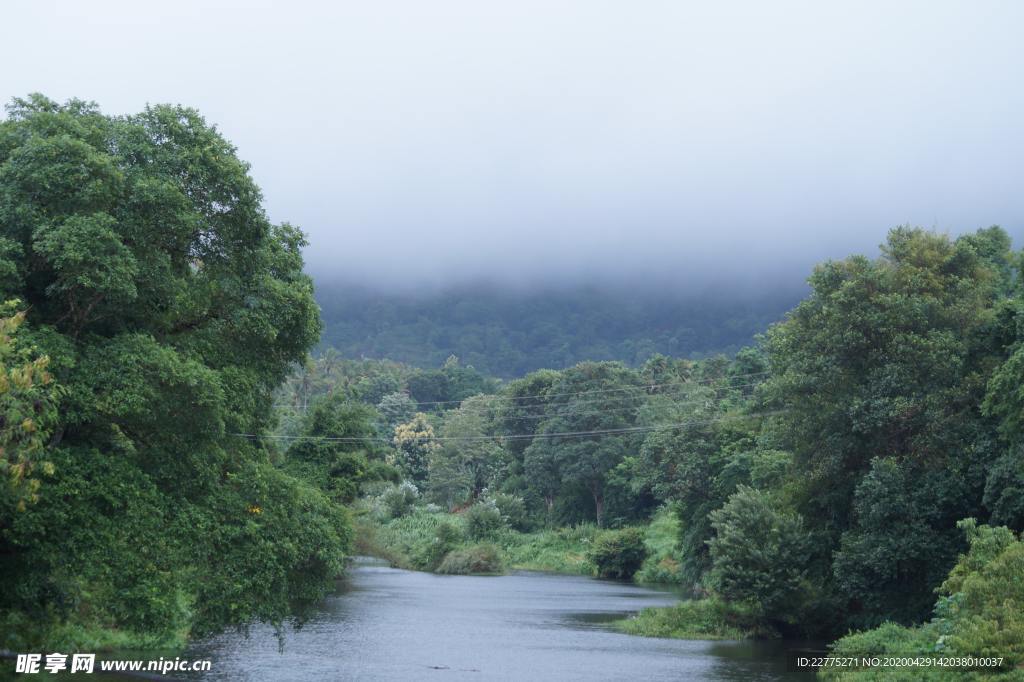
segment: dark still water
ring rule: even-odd
[[[248,637],[232,633],[197,642],[182,657],[212,659],[213,669],[201,679],[230,681],[297,680],[602,680],[769,680],[802,679],[785,671],[782,645],[766,643],[685,641],[634,637],[610,631],[603,623],[646,607],[674,603],[677,597],[670,592],[580,577],[524,572],[498,577],[443,576],[392,569],[368,560],[355,563],[341,590],[324,602],[322,610],[299,631],[288,630],[282,652],[271,628],[253,628]]]

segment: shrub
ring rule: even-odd
[[[464,513],[467,533],[473,540],[481,540],[490,538],[505,526],[501,513],[492,500],[475,503]]]
[[[400,472],[398,468],[381,460],[371,460],[368,464],[364,478],[367,482],[378,481],[385,481],[395,483],[400,482]]]
[[[523,498],[516,495],[504,493],[494,493],[487,498],[498,509],[505,524],[509,527],[518,531],[525,532],[531,530],[532,524]]]
[[[774,637],[778,634],[762,624],[758,613],[748,605],[730,603],[714,597],[685,601],[669,607],[652,607],[644,609],[636,616],[614,622],[613,627],[628,634],[644,636],[686,639],[741,639]]]
[[[599,536],[588,553],[588,558],[597,568],[599,578],[631,579],[642,565],[647,555],[643,530],[636,528],[627,528],[622,530],[606,531]]]
[[[722,596],[731,601],[749,601],[759,605],[767,616],[787,622],[795,620],[806,600],[808,586],[806,566],[810,548],[809,536],[799,515],[779,508],[767,493],[741,485],[723,507],[709,515],[717,535],[709,543],[713,564],[710,581]]]
[[[1024,662],[1024,584],[1024,544],[1006,527],[978,526],[974,519],[965,519],[957,525],[966,532],[970,547],[969,552],[961,557],[939,590],[940,596],[935,605],[935,618],[922,626],[910,628],[893,623],[886,623],[872,630],[849,634],[832,645],[832,655],[837,657],[856,656],[940,654],[950,656],[998,657],[1003,659],[1003,669],[965,675],[963,679],[980,679],[998,672],[1015,671],[1006,677],[1014,680]],[[841,680],[881,680],[877,670],[866,669],[842,675]],[[946,671],[933,670],[924,675],[891,676],[885,679],[949,679]],[[837,668],[822,668],[824,679],[840,679]]]
[[[452,523],[445,521],[439,524],[432,539],[426,545],[421,547],[413,564],[418,568],[432,571],[438,569],[444,559],[462,540],[462,533]]]
[[[419,492],[416,486],[410,482],[406,482],[386,488],[380,496],[380,500],[387,515],[391,518],[399,518],[411,512],[419,496]]]
[[[437,573],[456,575],[483,574],[492,574],[501,572],[502,566],[500,555],[498,548],[490,544],[478,544],[465,549],[452,551],[447,554],[437,569]]]

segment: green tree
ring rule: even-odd
[[[285,470],[310,482],[339,502],[350,503],[357,497],[361,483],[370,476],[369,459],[380,457],[374,445],[377,435],[375,424],[377,413],[370,406],[347,399],[342,393],[333,393],[317,400],[307,416],[300,438],[289,447],[285,454]]]
[[[955,239],[918,229],[898,228],[891,232],[878,260],[856,257],[819,266],[810,278],[811,294],[782,322],[770,330],[765,341],[773,377],[758,391],[765,405],[781,410],[766,427],[776,448],[792,452],[799,478],[790,489],[797,509],[819,531],[830,550],[842,550],[836,571],[841,582],[862,586],[848,608],[884,601],[883,594],[905,598],[900,618],[920,617],[925,598],[960,546],[949,534],[953,519],[982,514],[984,472],[1002,452],[993,422],[980,411],[989,376],[1004,354],[993,331],[999,331],[1002,302],[1010,287],[1008,237],[997,227]],[[892,531],[885,519],[895,520],[901,508],[914,515],[915,537],[882,542]],[[927,549],[936,566],[910,560],[904,541]],[[892,460],[894,465],[872,464],[877,460]],[[860,486],[874,469],[871,482]]]
[[[440,497],[451,506],[460,495],[478,498],[483,490],[497,481],[506,466],[506,453],[496,441],[493,430],[495,400],[488,396],[476,396],[463,401],[460,408],[446,412],[440,431],[441,439],[438,449],[432,453],[430,463],[429,484],[432,489],[443,492]]]
[[[416,404],[405,392],[394,392],[384,396],[376,406],[389,433],[393,433],[395,427],[400,424],[409,422],[414,416],[416,412]]]
[[[393,443],[396,449],[397,463],[408,478],[417,484],[421,484],[427,481],[429,470],[429,463],[433,454],[441,447],[435,437],[434,426],[428,421],[427,414],[417,412],[409,422],[397,425],[394,430]]]
[[[719,509],[709,515],[716,535],[708,542],[713,563],[709,581],[720,594],[730,600],[756,603],[767,619],[795,622],[806,603],[808,595],[809,557],[813,541],[800,516],[782,508],[765,492],[743,486]]]
[[[644,399],[637,374],[619,363],[582,363],[561,373],[558,381],[551,386],[548,411],[537,430],[537,437],[524,453],[526,471],[534,484],[542,487],[550,510],[556,482],[582,489],[592,501],[595,520],[599,526],[604,523],[606,479],[609,473],[639,447],[638,438],[628,431],[635,423],[636,413]],[[594,403],[594,395],[603,395],[607,399]]]
[[[61,617],[112,627],[168,633],[191,627],[195,634],[256,619],[280,622],[295,604],[308,602],[328,590],[349,542],[348,517],[316,491],[272,468],[268,450],[255,438],[273,426],[272,393],[316,341],[321,327],[310,280],[302,271],[303,234],[287,224],[272,225],[261,206],[261,194],[232,146],[193,109],[157,105],[129,117],[105,117],[94,104],[73,100],[62,105],[37,95],[13,101],[0,128],[0,279],[5,297],[22,299],[26,311],[18,339],[50,359],[49,370],[66,391],[59,396],[41,396],[40,435],[51,398],[60,397],[46,458],[55,464],[52,480],[38,489],[38,501],[20,512],[6,503],[0,511],[0,571],[23,589],[2,591],[0,611],[25,613],[41,626]],[[62,538],[63,557],[54,555],[51,538]]]

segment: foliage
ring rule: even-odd
[[[526,532],[532,530],[533,523],[526,508],[524,499],[520,496],[507,493],[487,493],[485,498],[487,502],[492,504],[498,509],[504,525],[517,531]]]
[[[952,651],[979,656],[1005,656],[1007,669],[1024,664],[1024,559],[1024,542],[1005,527],[976,526],[973,518],[959,524],[966,531],[970,545],[969,553],[962,556],[940,589],[941,593],[948,596],[948,601],[937,607],[945,621],[949,634],[943,641]]]
[[[399,518],[408,514],[412,511],[415,503],[419,497],[419,492],[415,485],[407,480],[401,483],[390,485],[380,494],[379,498],[388,518]]]
[[[38,444],[14,438],[6,455],[34,461],[41,442],[54,471],[33,492],[39,499],[22,509],[6,492],[0,503],[0,571],[13,589],[0,592],[0,612],[24,614],[38,624],[37,638],[94,626],[146,633],[167,641],[258,620],[278,623],[327,592],[351,540],[347,513],[319,491],[272,466],[273,453],[256,438],[273,427],[272,393],[318,338],[320,322],[310,280],[302,271],[303,235],[292,226],[271,224],[263,210],[260,193],[232,146],[193,109],[155,105],[136,115],[108,118],[92,104],[76,100],[61,105],[36,94],[11,104],[7,120],[0,124],[0,281],[4,300],[20,298],[25,312],[15,335],[9,319],[4,333],[17,341],[3,348],[6,374],[32,359],[32,383],[16,386],[31,393]],[[21,397],[8,392],[6,410],[18,411]]]
[[[452,545],[449,549],[465,549],[472,543],[465,529],[466,523],[465,514],[451,514],[418,507],[411,513],[393,520],[375,521],[372,513],[360,517],[358,542],[360,551],[386,559],[396,566],[421,570],[436,570],[435,560],[441,544]],[[597,528],[592,525],[539,531],[527,534],[505,528],[492,536],[492,543],[500,550],[502,565],[517,569],[552,571],[582,575],[594,575],[594,566],[586,558],[586,553],[597,534]]]
[[[907,623],[926,618],[932,592],[962,546],[954,531],[955,520],[967,516],[988,517],[985,499],[1009,518],[1017,512],[999,488],[1014,489],[1016,475],[1011,461],[996,467],[1006,451],[994,418],[1012,414],[1012,402],[1002,404],[992,388],[1012,386],[989,377],[1013,376],[1013,364],[1000,366],[1015,337],[1013,305],[1006,302],[1013,285],[1008,236],[997,227],[953,239],[916,228],[893,229],[877,260],[858,256],[817,266],[810,279],[812,294],[767,334],[765,342],[772,375],[756,396],[765,409],[778,409],[759,437],[775,449],[791,452],[796,477],[784,485],[787,499],[817,534],[819,551],[811,568],[832,597],[847,602],[839,607],[852,625],[874,625],[889,617]],[[1004,435],[1013,430],[1012,421],[1004,421]]]
[[[456,550],[449,552],[438,567],[437,572],[443,574],[462,575],[494,574],[503,571],[499,550],[492,544],[477,544],[464,549]]]
[[[644,542],[647,549],[647,556],[641,568],[634,576],[634,581],[639,583],[670,584],[680,583],[682,579],[678,554],[679,522],[677,516],[670,507],[662,507],[652,518],[646,529]]]
[[[5,482],[0,484],[0,499],[11,497],[20,512],[25,510],[25,504],[36,502],[41,481],[38,474],[54,473],[52,463],[44,459],[44,444],[51,435],[57,419],[56,405],[62,393],[48,370],[49,358],[19,346],[17,338],[25,317],[25,312],[14,312],[18,302],[12,301],[7,304],[0,320],[0,474]]]
[[[425,544],[417,545],[414,550],[414,554],[410,557],[411,565],[419,570],[437,571],[442,562],[448,554],[459,547],[463,540],[463,533],[453,522],[443,521],[437,527],[431,541]]]
[[[676,292],[636,291],[617,288],[598,289],[581,287],[518,293],[472,286],[413,295],[373,291],[354,284],[318,282],[317,292],[325,320],[324,344],[351,358],[388,358],[420,367],[438,367],[452,354],[487,374],[504,378],[519,377],[542,368],[567,368],[584,361],[618,360],[637,367],[656,353],[695,359],[721,353],[733,353],[776,320],[801,296],[798,291],[770,291],[761,296],[690,296]]]
[[[1005,527],[978,526],[974,519],[965,519],[958,524],[966,533],[971,548],[959,560],[939,590],[940,596],[934,607],[934,619],[918,627],[905,627],[889,621],[872,630],[848,634],[832,646],[832,656],[926,655],[1000,657],[1005,660],[1002,669],[957,674],[960,679],[988,679],[995,673],[1010,673],[1009,678],[1019,674],[1019,666],[1024,660],[1024,580],[1024,543]],[[948,679],[953,673],[932,674],[916,669],[914,675],[900,674],[884,679]],[[859,670],[848,674],[854,680],[882,679],[876,670]],[[823,669],[822,678],[837,677],[834,672]]]
[[[397,463],[408,478],[418,485],[426,482],[429,474],[429,464],[431,457],[440,447],[435,438],[434,428],[424,413],[417,413],[409,422],[401,424],[395,427],[394,432],[393,443],[396,449]]]
[[[515,569],[546,571],[590,576],[594,574],[595,568],[587,557],[587,551],[597,537],[598,529],[592,524],[522,533],[508,531],[501,536],[501,545],[507,558],[506,564]]]
[[[505,525],[501,512],[492,500],[476,502],[466,510],[463,515],[465,519],[467,533],[470,538],[477,540],[484,540],[492,537]]]
[[[647,552],[643,530],[636,528],[624,528],[626,529],[606,531],[599,535],[588,553],[588,559],[596,566],[598,577],[625,580],[629,580],[639,570],[647,556]]]
[[[330,394],[315,401],[312,408],[303,420],[303,428],[299,431],[300,438],[289,447],[284,456],[283,468],[290,473],[311,483],[340,503],[349,504],[360,494],[363,485],[370,481],[390,478],[391,474],[382,460],[382,454],[375,445],[376,431],[374,426],[375,412],[366,405],[345,400],[337,394]]]
[[[536,437],[523,453],[525,473],[541,490],[549,511],[553,510],[555,495],[564,487],[574,488],[590,497],[596,522],[600,527],[604,521],[606,484],[608,475],[637,445],[634,435],[619,432],[632,425],[634,417],[631,412],[640,407],[643,395],[635,390],[638,386],[637,374],[619,363],[582,363],[563,372],[550,388],[549,415],[536,428]],[[595,410],[582,392],[615,392],[616,410]],[[594,433],[592,437],[564,438],[556,434],[573,432]]]
[[[764,638],[778,635],[762,624],[760,612],[746,605],[730,603],[713,597],[703,599],[683,601],[674,606],[645,608],[636,616],[613,622],[613,627],[628,634],[652,637],[703,640]]]
[[[409,421],[416,415],[416,403],[404,392],[394,392],[384,396],[377,405],[377,409],[389,433],[393,433],[396,426]]]
[[[445,412],[441,433],[441,440],[437,447],[430,455],[428,471],[428,484],[437,501],[446,504],[451,509],[465,500],[479,498],[484,489],[497,480],[504,470],[506,458],[505,452],[497,442],[492,429],[492,399],[488,396],[476,396],[465,400],[456,408]]]
[[[955,510],[967,506],[960,493],[968,487],[965,481],[948,471],[920,470],[911,462],[902,463],[892,459],[875,459],[855,492],[854,507],[856,525],[843,534],[840,546],[834,557],[833,571],[843,593],[857,600],[869,617],[864,622],[875,624],[881,621],[911,622],[931,610],[935,589],[955,562],[957,553],[962,547],[961,535],[955,527]]]
[[[736,602],[748,602],[758,606],[767,619],[788,622],[796,622],[807,598],[808,563],[812,542],[801,517],[792,512],[779,508],[767,493],[742,485],[723,507],[711,514],[711,522],[716,534],[709,542],[712,560],[710,582],[723,598]]]

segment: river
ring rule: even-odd
[[[287,630],[282,649],[271,627],[253,627],[247,636],[231,632],[192,644],[183,657],[212,660],[214,668],[201,679],[227,681],[396,680],[436,680],[440,682],[474,680],[779,680],[814,679],[786,672],[782,643],[684,641],[629,636],[612,631],[604,623],[648,606],[668,605],[678,601],[673,592],[582,577],[518,571],[501,577],[445,576],[393,569],[372,560],[359,560],[314,617],[299,630]]]

